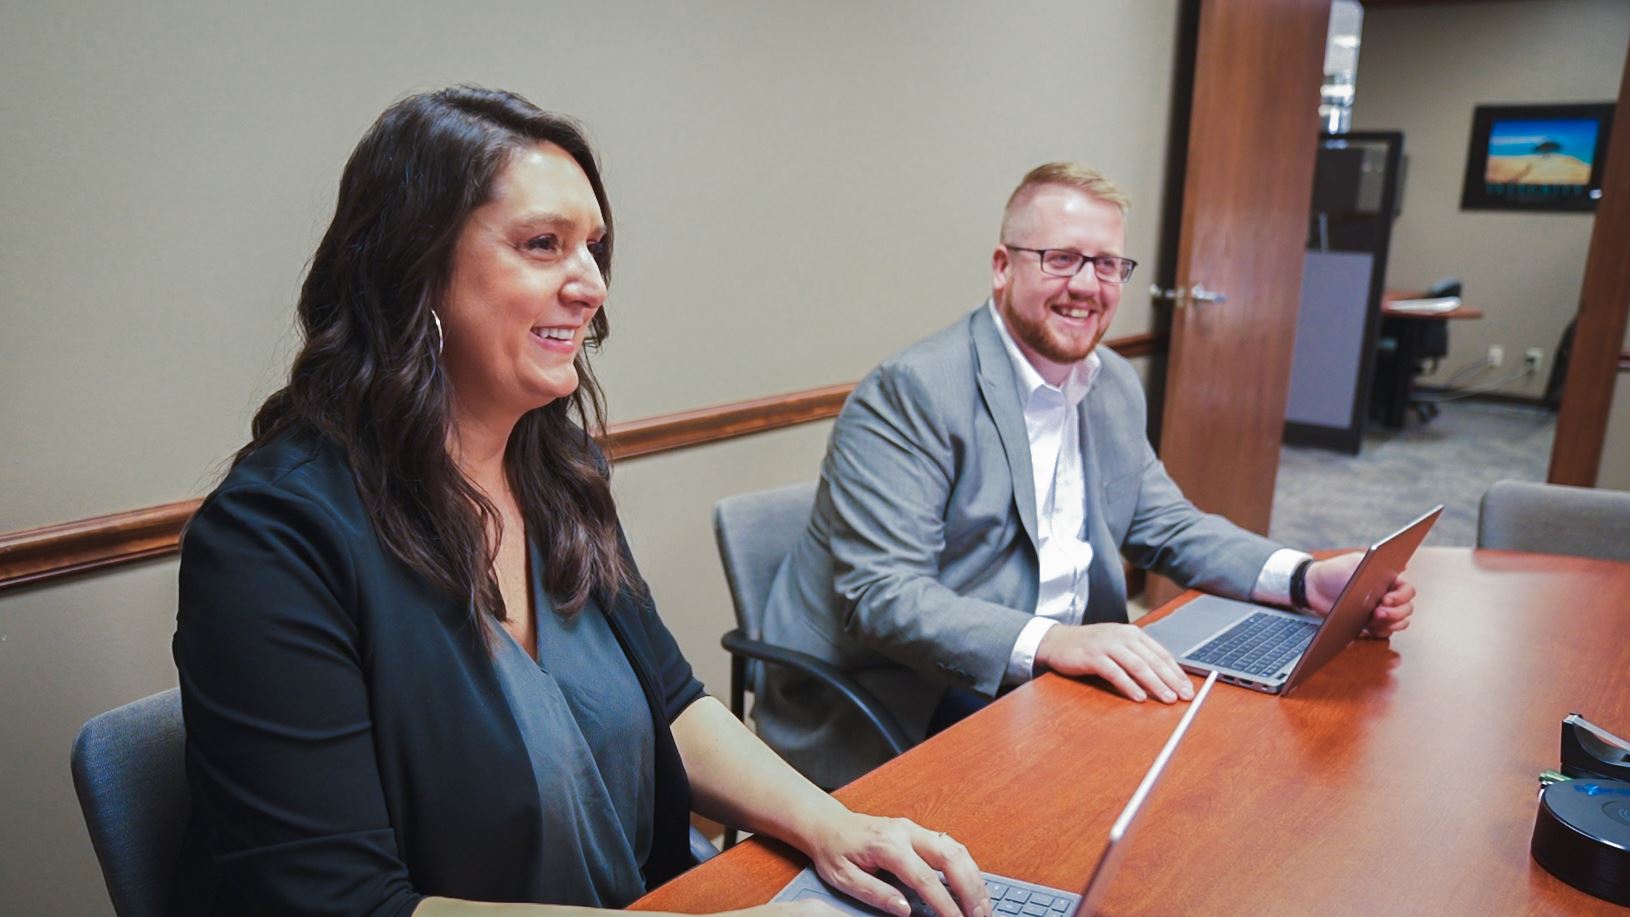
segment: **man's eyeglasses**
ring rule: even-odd
[[[1028,252],[1038,255],[1042,272],[1053,276],[1072,277],[1079,273],[1085,265],[1091,263],[1098,280],[1121,285],[1129,280],[1137,264],[1134,260],[1116,256],[1105,255],[1089,256],[1067,249],[1034,249],[1003,243],[1004,247],[1012,250]]]

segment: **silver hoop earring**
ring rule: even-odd
[[[436,344],[436,351],[439,356],[442,352],[444,343],[444,335],[441,321],[435,311],[431,309],[431,313],[435,328],[437,341]]]

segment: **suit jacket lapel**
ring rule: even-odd
[[[1017,513],[1033,548],[1038,544],[1035,496],[1028,435],[1018,397],[1018,386],[1011,360],[999,336],[988,307],[981,307],[972,315],[970,323],[978,382],[984,400],[998,433],[1009,467]]]

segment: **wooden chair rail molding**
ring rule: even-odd
[[[182,529],[201,501],[194,499],[0,535],[0,591],[142,560],[166,556],[177,551]],[[602,441],[614,462],[667,452],[836,417],[854,384],[846,383],[624,422],[610,425]],[[1164,350],[1167,342],[1164,333],[1134,335],[1104,342],[1125,357],[1147,356]]]

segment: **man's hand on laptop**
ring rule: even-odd
[[[1048,629],[1039,644],[1035,657],[1035,670],[1048,670],[1071,676],[1095,675],[1107,680],[1118,692],[1140,703],[1152,696],[1166,703],[1193,699],[1193,684],[1169,651],[1132,624],[1057,625]]]
[[[1321,615],[1329,612],[1363,556],[1363,552],[1354,552],[1314,562],[1308,569],[1306,577],[1306,594],[1311,609]],[[1416,590],[1403,576],[1398,575],[1381,599],[1365,628],[1364,635],[1373,638],[1384,639],[1409,626]]]

